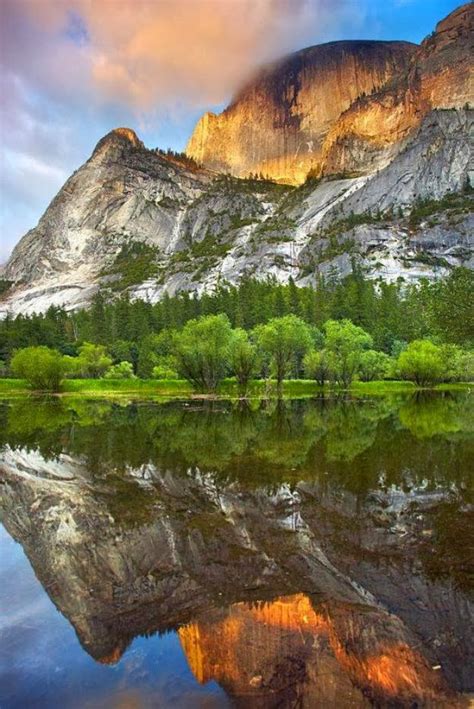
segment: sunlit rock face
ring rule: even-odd
[[[438,24],[435,31],[418,47],[404,42],[336,42],[303,50],[266,69],[240,93],[221,115],[206,113],[197,125],[187,147],[188,154],[210,168],[240,176],[259,171],[277,180],[293,183],[302,183],[310,170],[326,174],[358,172],[367,173],[386,163],[429,111],[438,108],[460,108],[473,101],[474,91],[472,67],[474,6],[470,3],[458,9]]]
[[[474,73],[472,59],[474,48],[474,4],[468,3],[455,11],[437,25],[435,32],[424,40],[419,48],[412,56],[408,69],[396,76],[375,94],[356,100],[331,128],[324,144],[323,170],[325,174],[356,171],[366,172],[374,169],[391,158],[398,147],[417,126],[425,115],[435,108],[440,109],[461,108],[474,102]]]
[[[220,115],[206,113],[197,125],[187,147],[187,153],[199,162],[213,169],[242,177],[257,172],[285,182],[302,183],[309,171],[320,167],[324,137],[337,119],[359,96],[369,94],[406,69],[416,47],[406,42],[351,41],[347,42],[335,42],[302,50],[265,69],[237,95],[230,106]]]

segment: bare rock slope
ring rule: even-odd
[[[410,280],[447,274],[453,266],[473,267],[472,165],[473,112],[467,104],[473,99],[471,55],[473,5],[466,5],[450,15],[418,49],[403,43],[334,43],[305,50],[264,72],[257,83],[250,85],[220,118],[219,136],[212,138],[214,158],[203,143],[209,159],[190,151],[209,165],[201,168],[194,160],[147,149],[131,129],[118,128],[101,139],[87,162],[69,178],[36,226],[21,239],[1,275],[0,315],[40,312],[55,304],[71,309],[86,306],[99,287],[155,302],[165,293],[210,291],[220,282],[236,283],[245,276],[274,277],[282,283],[292,277],[299,286],[314,283],[320,274],[348,275],[355,260],[371,278]],[[258,160],[251,170],[298,182],[311,166],[316,174],[298,187],[265,179],[243,179],[237,176],[248,171],[250,153]],[[331,83],[344,65],[350,79],[335,86]],[[413,218],[419,204],[430,202],[423,219]],[[275,160],[284,172],[263,169],[263,162]],[[234,135],[225,128],[229,116],[237,117],[231,125],[240,127]],[[301,158],[303,145],[311,146],[306,158]],[[267,115],[265,105],[270,96],[272,109]],[[258,131],[266,132],[260,145]]]

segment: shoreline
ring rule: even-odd
[[[24,381],[15,379],[0,379],[0,398],[32,397],[49,396],[60,398],[72,398],[76,397],[104,399],[113,398],[117,399],[126,398],[137,400],[187,399],[191,401],[226,400],[278,399],[275,381],[255,380],[249,387],[248,393],[245,397],[239,396],[236,382],[226,379],[216,393],[204,393],[194,392],[191,386],[184,380],[122,380],[88,379],[65,380],[60,392],[34,391]],[[282,399],[310,398],[323,395],[347,395],[356,397],[365,396],[382,396],[392,394],[412,394],[424,392],[451,392],[460,391],[470,393],[474,388],[474,382],[459,382],[438,384],[430,387],[418,387],[412,382],[400,380],[375,381],[367,382],[356,381],[349,388],[330,384],[322,387],[312,380],[285,380],[283,384]]]

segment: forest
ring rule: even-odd
[[[474,310],[472,306],[473,274],[467,269],[454,269],[446,279],[408,285],[402,281],[389,284],[370,280],[354,267],[353,274],[341,281],[336,278],[320,279],[316,287],[297,287],[292,280],[285,286],[276,282],[245,279],[238,287],[222,283],[215,291],[198,297],[187,293],[166,297],[154,304],[99,292],[89,309],[71,312],[52,307],[43,315],[8,317],[0,323],[0,370],[3,376],[26,378],[35,389],[57,389],[64,377],[171,379],[186,378],[197,391],[215,392],[225,377],[235,377],[240,394],[244,395],[252,378],[274,379],[279,390],[284,379],[305,378],[317,381],[322,386],[328,381],[348,388],[353,380],[407,379],[422,387],[438,381],[470,381],[473,377]],[[49,369],[55,374],[49,381],[38,381],[38,374]]]

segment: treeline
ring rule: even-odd
[[[328,320],[348,319],[368,332],[373,338],[375,347],[389,354],[402,343],[426,337],[444,342],[465,345],[474,343],[474,311],[472,305],[474,289],[474,276],[471,270],[460,268],[453,270],[448,278],[434,282],[422,281],[418,284],[408,286],[401,281],[393,284],[379,283],[365,279],[359,270],[342,281],[321,278],[316,288],[307,287],[299,288],[291,279],[288,285],[246,279],[238,286],[221,286],[213,293],[199,297],[185,293],[172,297],[166,296],[156,304],[130,300],[126,295],[110,301],[98,293],[89,309],[67,314],[62,308],[52,307],[43,315],[8,317],[0,322],[0,359],[7,363],[15,349],[32,345],[47,345],[67,354],[77,354],[78,345],[86,341],[113,347],[122,340],[138,347],[145,338],[164,329],[179,329],[189,320],[203,315],[225,313],[232,326],[250,330],[272,318],[292,314],[319,328]]]
[[[375,349],[373,339],[365,330],[348,320],[328,320],[321,330],[292,314],[271,319],[250,331],[232,327],[226,314],[200,316],[190,320],[179,330],[164,329],[149,341],[148,361],[153,379],[186,379],[197,392],[215,393],[226,377],[234,377],[241,397],[246,397],[252,379],[275,380],[278,396],[282,396],[283,380],[305,378],[317,381],[321,388],[331,382],[347,389],[356,378],[365,381],[388,378],[405,378],[423,387],[440,381],[470,381],[474,376],[474,354],[454,344],[437,345],[429,340],[416,340],[403,347],[397,357]],[[132,355],[130,349],[122,349],[120,362],[114,363],[105,346],[86,342],[80,346],[77,356],[64,355],[57,350],[43,346],[25,347],[14,352],[9,367],[11,375],[27,380],[34,389],[58,391],[65,377],[125,379],[135,377],[132,362],[125,357]]]
[[[14,352],[31,346],[44,346],[76,359],[83,355],[85,343],[101,346],[110,367],[129,362],[131,374],[145,378],[159,375],[159,367],[169,374],[177,371],[176,363],[163,362],[161,358],[173,355],[168,344],[189,322],[208,315],[225,314],[229,329],[252,334],[248,341],[262,349],[263,345],[255,335],[259,327],[275,319],[293,315],[301,325],[299,337],[306,343],[305,327],[309,328],[315,353],[324,350],[324,339],[328,332],[328,322],[346,320],[363,331],[368,338],[363,348],[396,360],[409,343],[419,340],[430,340],[434,346],[456,345],[469,352],[474,340],[474,318],[472,299],[474,281],[472,272],[466,269],[457,269],[445,280],[414,285],[377,283],[366,279],[357,270],[342,282],[335,279],[321,280],[316,288],[298,288],[292,280],[288,285],[246,279],[238,286],[220,286],[215,293],[197,297],[185,293],[174,297],[165,296],[159,303],[132,302],[126,295],[109,302],[99,293],[89,309],[73,313],[52,307],[43,315],[8,317],[0,323],[0,357],[3,374],[8,373]],[[303,372],[302,358],[309,348],[305,347],[300,363],[290,372],[290,376],[301,376]],[[365,376],[358,370],[354,376]]]

